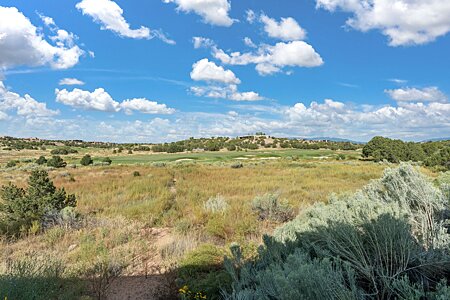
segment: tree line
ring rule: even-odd
[[[439,167],[446,169],[450,169],[450,141],[409,142],[405,142],[397,139],[391,139],[379,136],[376,136],[363,147],[362,153],[363,157],[372,159],[375,161],[381,161],[385,160],[393,163],[397,163],[403,161],[423,162],[424,166]]]

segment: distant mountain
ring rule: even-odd
[[[336,142],[348,142],[356,144],[365,144],[365,142],[356,141],[348,139],[341,138],[329,137],[313,137],[311,138],[304,138],[307,140],[315,141],[322,140],[326,140]]]
[[[448,138],[437,138],[427,139],[420,142],[427,142],[442,141],[447,141],[449,140],[450,142],[450,137],[446,137]]]

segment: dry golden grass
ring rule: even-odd
[[[387,165],[354,160],[348,161],[306,158],[296,161],[283,158],[275,160],[243,161],[245,167],[238,169],[231,169],[231,162],[199,163],[192,162],[170,163],[163,167],[147,165],[122,165],[81,167],[52,170],[48,173],[56,186],[65,188],[68,193],[74,193],[78,201],[77,210],[86,218],[82,226],[76,229],[54,227],[44,233],[23,238],[15,242],[0,242],[0,268],[7,260],[35,255],[56,258],[64,262],[70,271],[79,274],[102,254],[107,255],[130,265],[126,273],[134,274],[143,268],[143,263],[153,259],[157,254],[178,259],[187,251],[206,242],[224,247],[235,240],[247,247],[250,254],[261,241],[262,234],[269,233],[279,224],[267,220],[261,221],[251,207],[252,200],[259,195],[277,192],[297,211],[317,201],[326,201],[331,193],[353,192],[366,184],[372,179],[379,178]],[[0,173],[0,185],[11,182],[24,187],[30,171],[7,170]],[[203,209],[205,201],[220,194],[228,203],[226,211],[215,213]],[[155,227],[163,228],[170,235],[169,242],[158,248],[158,237],[148,233]],[[425,174],[435,176],[430,170],[421,169]],[[141,176],[132,176],[136,170]]]
[[[276,224],[258,221],[255,214],[251,211],[250,204],[254,197],[269,192],[278,192],[297,210],[316,201],[326,201],[331,193],[339,193],[356,190],[372,179],[380,176],[385,166],[368,162],[306,161],[296,162],[284,160],[270,162],[246,163],[243,169],[232,169],[228,165],[198,164],[191,163],[170,165],[166,167],[134,166],[88,167],[50,171],[50,174],[57,186],[64,186],[69,193],[75,193],[78,200],[78,210],[83,214],[94,213],[103,216],[112,217],[121,216],[131,220],[136,220],[152,226],[167,226],[174,227],[181,232],[195,230],[224,241],[230,241],[260,234],[271,230]],[[203,204],[208,198],[221,194],[229,204],[229,208],[224,215],[211,214],[204,211]],[[24,185],[26,174],[18,172],[9,174],[17,184]],[[136,177],[132,176],[134,171],[138,171],[142,176]],[[68,172],[76,181],[71,181]]]

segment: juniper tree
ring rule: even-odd
[[[28,189],[24,189],[10,183],[0,189],[0,197],[2,201],[0,208],[0,221],[10,234],[16,234],[18,229],[22,227],[28,228],[34,220],[40,222],[46,213],[52,211],[60,211],[66,207],[76,207],[76,199],[74,195],[67,195],[64,188],[57,189],[48,176],[47,172],[43,170],[37,170],[32,172],[28,180]]]

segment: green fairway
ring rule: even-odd
[[[189,160],[201,162],[211,162],[235,160],[240,161],[264,159],[273,159],[289,157],[305,159],[309,159],[330,157],[336,155],[337,151],[327,150],[315,150],[293,149],[287,150],[275,150],[230,152],[212,152],[190,153],[181,153],[169,154],[165,153],[157,154],[136,154],[111,157],[113,164],[142,164],[156,162],[166,162],[187,161]],[[341,152],[350,155],[358,156],[360,152],[354,151],[343,151]]]

